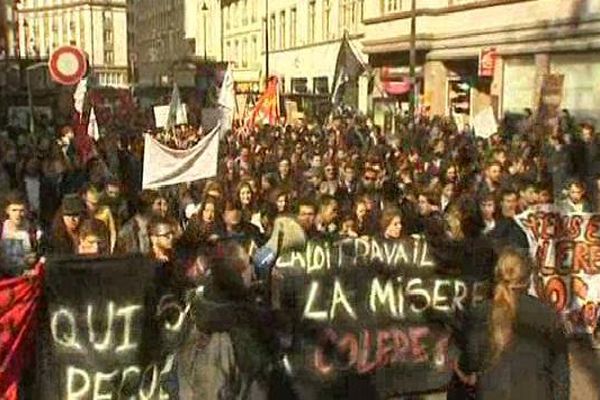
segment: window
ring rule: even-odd
[[[104,27],[107,28],[110,26],[112,29],[112,13],[110,10],[106,10],[104,11],[103,12],[103,19]]]
[[[381,6],[382,12],[383,14],[397,12],[401,10],[401,0],[381,0]]]
[[[251,57],[252,63],[255,63],[259,58],[259,50],[257,44],[257,37],[255,36],[252,37]]]
[[[113,34],[112,30],[105,30],[103,33],[105,45],[112,45],[113,43]]]
[[[226,52],[225,56],[226,60],[230,61],[232,60],[231,47],[231,43],[232,42],[228,41],[226,43]]]
[[[109,64],[110,65],[114,64],[114,53],[112,49],[108,49],[104,51],[104,58],[105,64]]]
[[[236,40],[234,43],[234,50],[233,61],[235,66],[238,66],[239,64],[240,59],[239,54],[239,41]]]
[[[330,37],[330,21],[331,15],[330,0],[324,0],[323,3],[323,39],[327,41]]]
[[[351,16],[352,0],[340,0],[340,31],[343,32],[346,30],[350,30],[351,26]]]
[[[246,39],[244,39],[242,43],[242,50],[241,63],[244,68],[248,66],[248,56],[247,52],[248,46],[248,40]]]
[[[224,12],[225,26],[226,29],[230,29],[231,26],[230,21],[231,16],[230,15],[230,7],[228,6],[224,8]]]
[[[328,79],[327,77],[317,77],[313,79],[313,90],[315,94],[328,94],[329,92]]]
[[[84,19],[84,13],[80,11],[79,16],[79,27],[80,25],[79,39],[80,47],[85,50],[85,27],[86,25]]]
[[[309,4],[309,8],[308,35],[308,39],[309,43],[313,43],[315,40],[315,22],[316,14],[315,5],[315,1],[311,1]]]
[[[237,4],[235,3],[234,2],[231,6],[231,13],[230,17],[232,21],[232,25],[234,28],[238,26],[237,19]]]
[[[286,15],[285,11],[281,11],[280,14],[280,32],[279,41],[281,49],[286,48]]]
[[[297,19],[297,10],[296,8],[292,8],[290,14],[290,47],[295,47],[296,45],[296,41]]]
[[[307,78],[292,78],[291,81],[291,89],[292,93],[300,94],[307,93],[307,82],[308,82]]]
[[[251,16],[251,20],[252,22],[256,22],[257,20],[257,12],[256,1],[258,0],[250,0],[250,4],[251,10],[250,12]]]
[[[248,4],[248,0],[243,0],[242,19],[242,25],[245,26],[248,24],[248,11],[249,13]]]
[[[275,42],[276,44],[276,19],[275,14],[270,15],[269,30],[269,41],[270,41],[269,45],[269,49],[275,49],[276,47]]]

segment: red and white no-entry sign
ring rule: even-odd
[[[87,63],[85,53],[79,48],[72,46],[62,46],[53,52],[49,60],[49,71],[53,80],[63,85],[73,85],[79,82],[85,75],[87,71]]]

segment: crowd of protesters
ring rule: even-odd
[[[526,285],[528,240],[512,217],[537,204],[555,204],[566,212],[600,212],[600,143],[591,124],[575,125],[565,113],[559,126],[543,135],[536,134],[531,119],[513,128],[505,128],[488,139],[476,137],[468,127],[459,130],[449,118],[419,116],[414,127],[408,122],[398,125],[394,133],[384,131],[367,118],[345,109],[322,124],[302,121],[286,126],[236,127],[225,135],[220,146],[219,176],[210,180],[189,183],[157,191],[141,190],[143,138],[107,133],[95,144],[92,156],[83,158],[77,150],[74,135],[69,127],[60,128],[55,138],[22,136],[9,132],[0,137],[0,191],[3,195],[3,220],[0,230],[0,278],[27,275],[40,255],[143,253],[170,264],[181,254],[195,254],[180,273],[182,281],[206,272],[207,248],[223,239],[262,246],[271,235],[277,216],[294,216],[310,239],[365,238],[399,239],[413,234],[428,233],[434,221],[455,240],[484,240],[494,253],[510,245],[516,252],[502,254],[495,277],[512,288],[496,292],[491,306],[499,328],[490,357],[494,360],[507,348],[515,322],[530,314],[514,313],[518,304],[525,313],[540,312],[538,304],[529,304],[513,291]],[[202,137],[202,131],[180,126],[178,135],[162,138],[170,147],[188,148]],[[467,385],[477,378],[457,367],[457,378]],[[551,337],[551,343],[563,355],[565,346],[559,334]],[[482,260],[492,275],[497,256],[491,256]],[[536,398],[546,398],[549,389],[541,384]],[[542,330],[552,326],[552,317],[539,321]],[[487,381],[487,391],[494,392],[493,382]],[[468,212],[479,217],[467,221]]]

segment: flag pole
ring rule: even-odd
[[[265,75],[265,80],[266,86],[268,86],[269,76],[269,17],[268,13],[269,11],[268,4],[268,0],[265,0]]]
[[[410,44],[409,61],[409,71],[411,87],[411,98],[409,104],[409,114],[411,126],[411,134],[414,138],[416,133],[415,119],[415,115],[416,87],[416,78],[415,74],[416,64],[416,0],[412,0],[411,3]]]

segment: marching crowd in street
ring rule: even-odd
[[[448,391],[449,398],[478,397],[500,399],[568,399],[569,378],[565,335],[550,308],[524,294],[530,275],[527,238],[513,217],[537,204],[554,204],[566,212],[600,212],[600,143],[592,124],[575,124],[564,112],[558,125],[550,134],[538,135],[531,117],[486,139],[475,136],[469,128],[457,129],[449,118],[418,116],[413,127],[408,119],[391,134],[353,110],[341,109],[323,124],[303,120],[292,125],[255,127],[236,126],[221,138],[218,177],[157,190],[142,190],[143,138],[108,132],[96,143],[91,156],[81,157],[74,132],[68,126],[60,129],[56,137],[32,137],[5,131],[0,139],[0,190],[3,214],[0,230],[0,279],[28,274],[40,256],[143,253],[171,267],[175,281],[183,285],[210,273],[211,251],[238,251],[218,243],[264,244],[271,235],[277,216],[295,217],[309,239],[374,238],[394,240],[415,234],[445,236],[448,240],[485,250],[485,266],[477,265],[497,281],[487,309],[482,312],[477,332],[492,339],[472,342],[479,361],[457,365],[454,389]],[[203,135],[194,129],[179,128],[181,138],[167,144],[187,148]],[[237,271],[249,282],[253,279],[248,264]],[[510,380],[507,375],[519,364],[519,380]],[[526,357],[531,347],[540,355],[535,361]],[[243,299],[229,292],[230,299]]]

